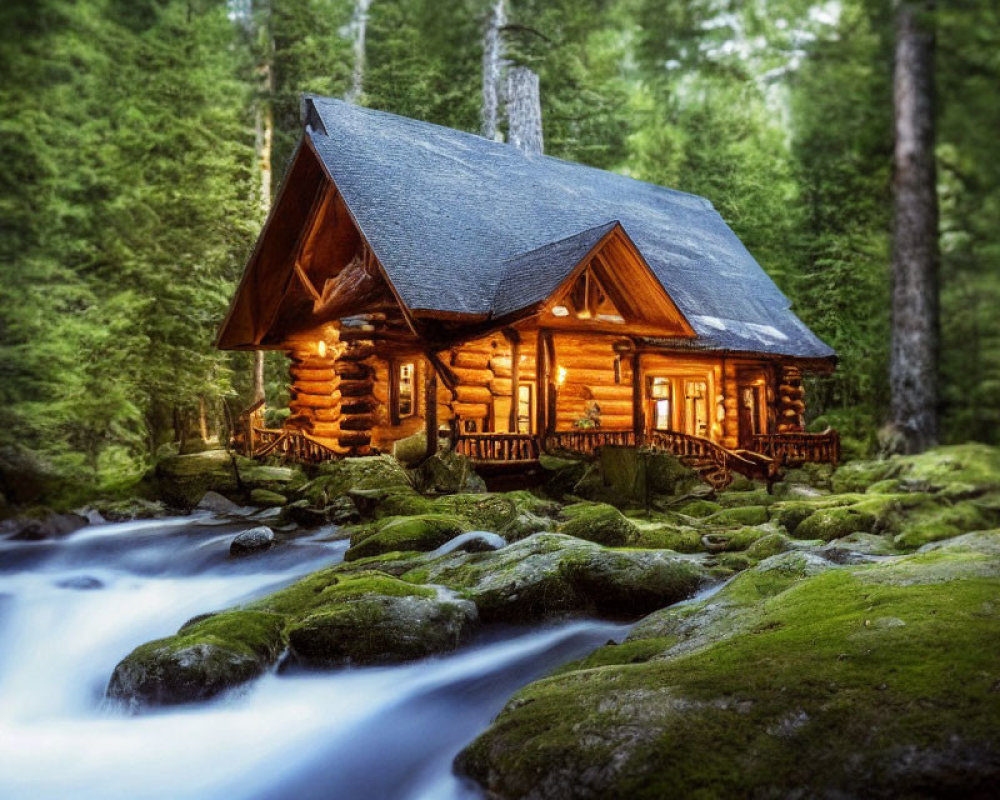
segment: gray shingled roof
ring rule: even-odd
[[[666,290],[700,337],[696,347],[820,358],[834,355],[790,310],[790,304],[706,199],[552,157],[527,155],[510,146],[467,133],[311,95],[316,115],[307,114],[307,133],[372,248],[403,301],[414,311],[444,311],[496,316],[530,306],[548,295],[600,238],[619,221]]]

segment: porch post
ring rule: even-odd
[[[644,432],[644,421],[642,397],[642,386],[641,363],[639,351],[637,350],[632,353],[632,375],[633,425],[636,447],[642,443]]]
[[[509,415],[509,432],[518,433],[519,403],[519,371],[520,349],[520,337],[516,330],[508,329],[503,332],[510,343],[511,359],[511,405]]]
[[[425,391],[425,414],[426,436],[426,457],[429,458],[436,454],[438,447],[437,385],[437,376],[434,366],[428,361],[426,367],[424,387]]]
[[[536,348],[536,390],[535,426],[540,452],[544,451],[547,428],[547,415],[549,399],[549,377],[550,369],[546,339],[548,334],[540,329],[538,333]]]

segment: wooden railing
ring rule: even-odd
[[[840,458],[840,443],[838,431],[832,429],[828,429],[821,433],[787,433],[758,435],[753,438],[753,449],[774,459],[784,466],[795,467],[807,462],[817,462],[838,465]]]
[[[524,462],[537,460],[539,456],[537,439],[533,435],[518,433],[461,433],[455,438],[454,451],[478,462]]]
[[[303,431],[291,429],[281,429],[253,428],[254,449],[252,455],[257,458],[274,457],[289,461],[301,463],[319,463],[341,457],[348,451],[344,448],[335,447],[319,440]]]
[[[705,480],[719,490],[732,482],[732,473],[739,473],[751,478],[766,480],[770,483],[778,477],[779,462],[767,455],[747,450],[730,450],[706,438],[670,431],[653,431],[645,436],[645,444],[654,450],[661,449],[676,455],[680,460],[695,469]]]
[[[547,450],[565,450],[592,455],[602,446],[636,446],[636,438],[633,431],[615,431],[590,429],[559,432],[555,432],[546,437],[545,444]]]

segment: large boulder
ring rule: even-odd
[[[469,634],[478,618],[474,603],[420,587],[412,587],[412,593],[402,596],[371,595],[349,600],[307,617],[289,630],[289,644],[292,657],[300,664],[310,667],[325,667],[393,663],[412,660],[455,649]]]
[[[137,648],[117,665],[107,688],[107,697],[126,703],[135,710],[145,706],[170,705],[209,699],[233,687],[257,677],[273,664],[284,647],[283,629],[286,621],[281,615],[258,611],[233,611],[194,620],[183,627],[176,635],[145,644]]]
[[[188,510],[193,509],[209,491],[242,503],[254,488],[284,491],[302,482],[302,471],[296,467],[281,467],[262,465],[251,460],[222,450],[210,450],[205,452],[165,457],[156,466],[153,475],[156,494],[171,507]]]
[[[939,546],[917,554],[866,565],[836,566],[814,554],[794,551],[774,556],[740,574],[713,598],[656,612],[634,628],[624,644],[605,646],[584,660],[519,692],[484,734],[456,760],[459,771],[478,780],[494,798],[662,797],[688,794],[694,785],[715,796],[804,797],[990,797],[1000,776],[1000,704],[995,666],[1000,662],[1000,614],[995,599],[1000,588],[1000,532],[965,536],[960,547]]]
[[[558,532],[607,546],[624,546],[635,541],[639,535],[638,528],[614,506],[602,503],[578,503],[565,507],[562,511],[563,520],[558,527]]]
[[[432,551],[456,536],[468,530],[469,526],[463,519],[454,516],[426,514],[417,516],[389,517],[381,519],[369,530],[361,530],[352,536],[352,547],[345,552],[344,560],[349,561],[397,551]]]
[[[107,689],[108,697],[127,703],[132,709],[205,700],[253,679],[271,667],[288,646],[295,660],[311,667],[404,660],[453,649],[472,628],[476,620],[475,606],[439,587],[417,586],[380,571],[364,570],[349,573],[340,565],[318,571],[287,587],[241,608],[192,619],[173,636],[141,645],[117,665]]]
[[[478,493],[485,492],[487,488],[485,481],[477,474],[470,459],[451,451],[441,451],[422,462],[415,472],[415,482],[420,491],[431,494],[456,493]]]
[[[636,616],[688,597],[707,579],[706,571],[694,562],[669,551],[615,550],[572,537],[559,534],[536,534],[494,552],[469,554],[456,553],[414,567],[402,575],[404,579],[446,585],[474,602],[484,620],[520,622],[578,612]]]

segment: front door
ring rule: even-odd
[[[705,438],[709,437],[708,390],[706,380],[684,379],[684,410],[683,429],[686,434]]]

